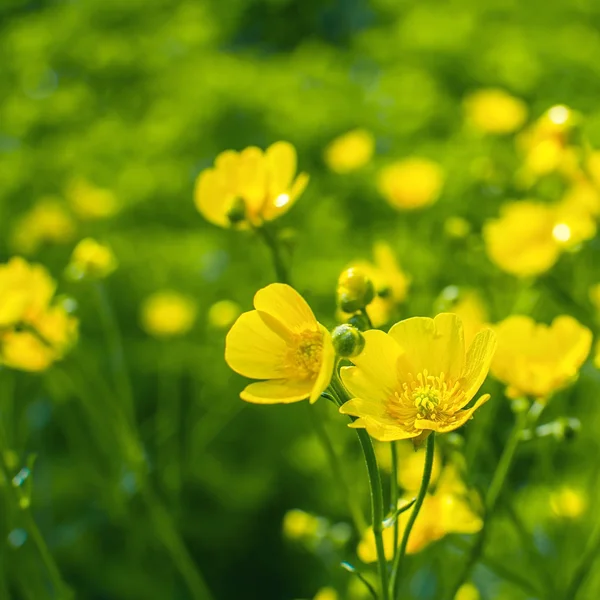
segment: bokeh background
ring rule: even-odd
[[[595,316],[587,288],[599,279],[600,242],[594,238],[576,253],[565,253],[551,272],[527,284],[502,272],[487,258],[480,233],[483,220],[497,215],[501,202],[529,195],[513,183],[520,161],[512,137],[481,136],[466,126],[464,96],[480,88],[499,87],[527,102],[531,121],[555,104],[565,104],[583,114],[582,128],[591,145],[600,147],[600,5],[591,0],[566,2],[363,0],[3,0],[0,7],[0,252],[4,262],[18,253],[47,266],[63,293],[76,301],[81,336],[68,358],[40,374],[0,371],[1,412],[14,465],[30,465],[32,512],[64,578],[82,600],[192,598],[159,529],[161,522],[131,471],[131,460],[144,462],[157,495],[216,599],[312,599],[320,587],[334,585],[342,598],[360,598],[351,575],[338,566],[343,559],[356,563],[356,537],[305,405],[263,407],[244,404],[237,395],[245,383],[223,362],[224,338],[230,319],[212,305],[225,299],[248,311],[255,291],[275,279],[268,251],[252,232],[221,229],[205,222],[193,203],[194,179],[221,151],[288,140],[297,147],[299,167],[312,177],[306,192],[276,225],[293,257],[292,279],[325,325],[335,326],[335,290],[338,273],[353,260],[370,259],[374,241],[387,241],[412,282],[398,316],[433,315],[467,289],[479,289],[492,322],[507,316],[516,302],[543,322],[565,312],[595,330]],[[597,506],[598,443],[600,374],[587,363],[576,385],[554,397],[546,418],[578,417],[585,425],[573,441],[542,439],[523,447],[509,481],[513,502],[519,506],[534,545],[559,586],[565,583],[597,518],[593,508],[571,517],[554,513],[547,498],[564,481],[578,487],[588,507]],[[111,245],[120,267],[102,284],[123,338],[124,362],[133,393],[134,420],[141,444],[127,452],[114,409],[121,397],[114,387],[96,286],[70,282],[62,275],[77,240],[90,235]],[[52,598],[44,565],[6,496],[0,517],[2,598]],[[374,184],[377,168],[413,154],[439,162],[446,178],[439,202],[423,211],[400,213],[385,203]],[[151,337],[140,323],[140,307],[150,293],[169,288],[191,296],[197,304],[196,324],[186,336],[167,341]],[[486,487],[513,418],[499,383],[485,383],[494,398],[477,413],[485,427],[469,469],[471,484]],[[463,557],[449,536],[411,560],[410,598],[438,599]],[[333,138],[359,126],[372,132],[377,143],[372,161],[358,172],[339,176],[324,165],[323,150]],[[366,480],[355,439],[333,407],[322,401],[314,407],[352,474],[352,487],[367,512]],[[501,519],[488,553],[528,579],[532,573],[523,541]],[[322,518],[320,533],[306,542],[286,538],[282,528],[285,513],[295,507]],[[482,566],[474,574],[483,598],[535,598]],[[61,207],[71,220],[47,234],[25,224],[29,214],[43,203]],[[459,216],[469,223],[465,236],[448,234],[447,219]],[[595,598],[600,590],[600,574],[591,574],[580,598]],[[116,206],[97,216],[92,208],[105,202],[110,195]],[[473,424],[460,433],[469,441]],[[82,209],[76,199],[93,198]]]

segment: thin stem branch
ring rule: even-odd
[[[432,431],[427,438],[425,462],[421,484],[415,504],[412,510],[406,527],[404,531],[399,550],[396,554],[392,570],[391,585],[392,598],[400,598],[400,576],[403,560],[405,556],[410,534],[415,523],[424,500],[429,486],[433,466],[435,437],[435,432]]]
[[[282,255],[281,248],[275,236],[265,225],[255,228],[255,230],[262,239],[270,251],[273,264],[277,279],[281,283],[285,283],[289,284],[290,280],[288,270]]]
[[[394,514],[398,509],[399,492],[398,477],[398,456],[397,443],[394,441],[390,442],[391,460],[390,507],[391,510]],[[398,552],[399,530],[399,515],[397,515],[393,525],[394,529],[393,536],[394,542],[393,549],[394,547],[393,555],[394,561]]]

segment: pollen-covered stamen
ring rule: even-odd
[[[302,379],[310,379],[317,376],[321,365],[323,345],[323,335],[321,332],[309,331],[305,331],[297,335],[297,339],[290,349],[288,360],[295,377]]]

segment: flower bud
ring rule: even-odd
[[[337,355],[344,358],[348,358],[356,356],[360,354],[364,348],[365,342],[364,336],[362,334],[357,328],[349,324],[342,324],[334,329],[332,336],[333,344]]]
[[[364,309],[374,299],[375,293],[374,285],[370,279],[361,269],[355,268],[349,268],[340,275],[338,282],[337,294],[339,307],[345,312],[355,312]]]
[[[236,225],[242,222],[246,219],[246,206],[244,200],[239,197],[232,202],[230,207],[227,213],[227,217],[231,225]]]
[[[361,313],[356,313],[346,320],[348,324],[356,328],[360,331],[366,331],[372,328],[371,327],[369,321],[368,315]]]
[[[102,244],[91,238],[85,238],[79,242],[73,251],[70,262],[67,268],[67,274],[72,280],[93,279],[102,279],[106,277],[116,270],[118,262],[112,250],[109,246]]]

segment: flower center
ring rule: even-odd
[[[297,343],[292,349],[290,359],[291,364],[296,376],[300,379],[311,379],[317,376],[320,370],[323,345],[323,336],[321,332],[305,331],[298,335]]]

